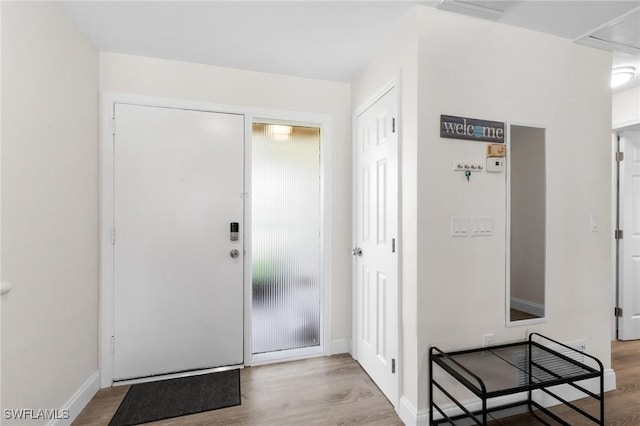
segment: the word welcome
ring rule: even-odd
[[[441,115],[441,123],[440,136],[444,138],[451,138],[469,140],[504,143],[504,123],[500,122],[453,116]]]

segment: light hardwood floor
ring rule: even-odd
[[[369,377],[349,355],[339,355],[265,366],[241,369],[242,405],[153,423],[154,425],[366,425],[394,426],[402,424],[392,407]],[[640,426],[640,341],[627,342],[612,342],[612,366],[617,376],[617,390],[607,393],[605,398],[606,426]],[[107,425],[128,390],[128,385],[100,390],[73,424],[75,425]],[[496,425],[525,426],[541,424],[527,414],[500,420]],[[571,413],[569,409],[557,405],[552,411],[560,414],[574,426],[588,425],[592,424]],[[579,406],[594,410],[595,406],[592,400],[577,401]]]
[[[517,321],[530,319],[539,318],[539,317],[522,311],[511,308],[510,311],[510,320],[513,321]]]
[[[359,365],[348,355],[338,355],[264,366],[241,369],[241,383],[242,405],[173,419],[149,423],[155,425],[363,425],[391,426],[403,424],[386,398]],[[100,390],[73,424],[78,425],[107,425],[130,386],[118,386]]]

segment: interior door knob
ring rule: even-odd
[[[234,249],[230,251],[230,257],[234,259],[239,257],[239,250],[235,249]]]
[[[352,254],[355,256],[360,256],[360,258],[363,254],[363,252],[361,248],[360,247],[356,247],[352,249]]]

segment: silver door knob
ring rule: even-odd
[[[355,256],[360,256],[360,258],[363,254],[362,248],[356,247],[352,249],[352,254]]]
[[[239,250],[235,249],[234,249],[230,251],[230,257],[234,259],[239,257]]]

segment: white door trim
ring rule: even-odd
[[[619,211],[618,207],[619,193],[618,186],[619,164],[616,160],[615,154],[619,149],[619,143],[617,139],[620,133],[614,130],[612,132],[611,159],[612,163],[611,174],[611,218],[610,235],[615,235],[615,230],[618,229],[619,221]],[[611,341],[617,340],[618,324],[618,318],[615,314],[615,308],[619,306],[618,295],[618,275],[619,271],[618,250],[618,240],[611,238],[611,261],[613,266],[611,271],[612,293],[612,298],[613,304],[610,311],[612,313],[611,322]]]
[[[99,325],[99,364],[101,372],[101,388],[113,386],[113,354],[111,350],[111,337],[114,333],[114,297],[113,272],[114,262],[111,235],[113,220],[114,170],[112,119],[116,103],[245,115],[245,191],[251,194],[251,163],[250,146],[252,134],[251,125],[255,119],[269,119],[316,125],[321,128],[321,149],[324,154],[321,158],[322,245],[321,253],[323,265],[321,271],[323,315],[321,321],[323,341],[322,354],[330,356],[331,342],[331,203],[332,196],[331,161],[331,119],[329,115],[291,111],[264,109],[196,101],[164,98],[112,92],[103,92],[101,95],[100,148],[100,281],[99,304],[100,308]],[[247,254],[245,258],[244,333],[244,365],[251,365],[251,279],[251,243],[250,195],[245,202],[245,249]]]
[[[612,130],[612,168],[611,187],[612,191],[611,210],[612,216],[610,233],[614,235],[615,231],[618,227],[617,219],[619,214],[619,201],[618,182],[619,164],[615,159],[615,154],[619,149],[619,144],[618,139],[624,130],[640,130],[640,120],[632,120],[625,122],[616,124]],[[611,258],[613,267],[611,277],[613,301],[610,312],[613,314],[611,324],[611,341],[618,340],[619,318],[614,315],[615,307],[621,307],[619,299],[619,284],[618,279],[619,269],[618,244],[619,240],[611,238]]]
[[[397,217],[398,234],[397,257],[398,261],[397,268],[397,289],[398,293],[397,306],[397,346],[396,350],[397,356],[396,374],[397,382],[397,401],[390,401],[398,413],[403,394],[402,390],[404,365],[403,367],[403,355],[402,308],[403,245],[404,241],[402,233],[402,138],[402,107],[401,74],[399,73],[355,109],[352,118],[352,194],[355,194],[352,198],[352,247],[357,246],[357,200],[355,195],[357,192],[357,118],[395,87],[397,91],[397,120],[396,124],[397,134]],[[357,360],[357,329],[358,325],[357,306],[357,273],[355,265],[355,259],[352,259],[352,328],[351,351],[352,357]]]
[[[635,313],[637,308],[633,302],[638,290],[635,286],[635,278],[633,260],[638,252],[637,231],[633,223],[636,201],[634,192],[633,179],[636,175],[636,150],[640,145],[640,127],[626,130],[617,131],[618,143],[618,151],[624,153],[624,159],[616,165],[619,177],[618,186],[619,190],[617,215],[619,222],[616,227],[624,232],[623,238],[616,240],[618,244],[618,262],[615,266],[618,280],[617,289],[616,306],[622,309],[622,315],[618,319],[617,339],[622,341],[638,339],[640,335],[640,330],[637,317]]]

